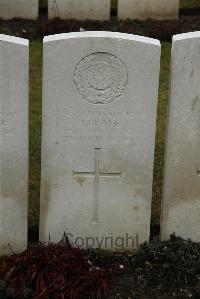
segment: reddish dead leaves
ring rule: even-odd
[[[24,290],[30,288],[33,292],[33,298],[42,299],[49,299],[53,298],[58,299],[64,299],[68,298],[72,299],[79,298],[103,298],[109,290],[108,285],[108,277],[106,269],[97,267],[90,262],[85,252],[81,249],[72,247],[66,239],[58,244],[51,244],[38,246],[37,248],[29,249],[25,252],[19,255],[14,255],[5,259],[0,265],[0,274],[7,278],[6,279],[9,287],[14,295],[14,298],[23,298]]]

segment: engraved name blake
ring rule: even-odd
[[[86,127],[98,127],[103,128],[101,127],[114,128],[119,128],[120,126],[120,121],[116,119],[107,119],[109,118],[105,119],[98,118],[96,119],[81,119],[80,122],[81,126]]]

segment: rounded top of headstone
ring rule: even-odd
[[[99,31],[86,31],[82,32],[78,32],[64,33],[46,36],[43,38],[44,43],[53,42],[57,42],[58,41],[79,38],[109,38],[113,39],[126,40],[138,42],[160,47],[160,41],[156,39],[151,38],[137,35],[130,34],[117,32]]]
[[[16,44],[27,46],[29,45],[29,41],[26,39],[12,36],[3,34],[0,34],[0,41],[3,41]]]
[[[173,42],[185,40],[193,38],[200,38],[200,31],[194,31],[196,32],[191,32],[179,34],[173,36]]]

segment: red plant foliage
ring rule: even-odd
[[[41,245],[35,248],[30,248],[21,254],[8,257],[0,263],[0,275],[3,275],[6,279],[9,287],[12,291],[14,295],[14,298],[23,298],[24,289],[28,288],[32,289],[34,294],[33,299],[57,299],[96,298],[103,298],[109,290],[108,271],[105,269],[94,266],[88,259],[86,252],[78,248],[73,248],[69,243],[67,239],[66,239],[57,244],[48,243],[47,245]]]

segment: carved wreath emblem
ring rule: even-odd
[[[107,53],[100,52],[91,54],[82,59],[78,64],[75,71],[74,77],[74,81],[78,91],[82,98],[93,104],[106,104],[110,103],[114,101],[120,96],[121,96],[125,88],[128,79],[128,75],[125,66],[120,59],[113,55]]]

